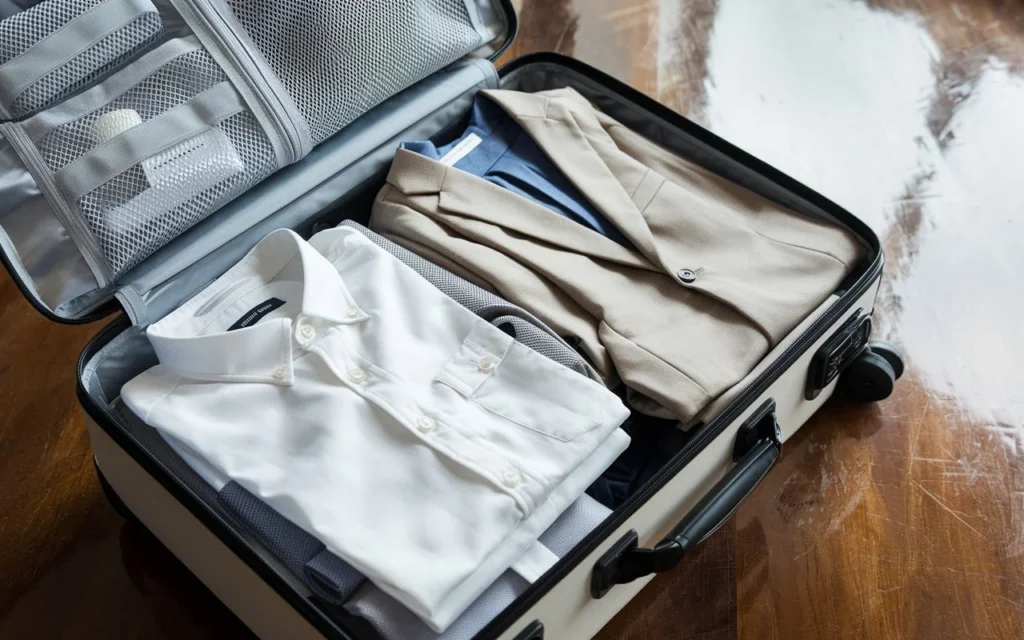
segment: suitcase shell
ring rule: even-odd
[[[685,559],[684,552],[727,521],[775,460],[783,443],[845,383],[838,371],[864,350],[884,261],[878,239],[866,225],[830,201],[640,93],[581,62],[555,54],[536,54],[517,59],[495,73],[488,60],[473,59],[432,88],[402,92],[394,102],[422,101],[434,133],[458,127],[477,89],[497,86],[537,90],[568,82],[607,109],[621,109],[642,133],[671,149],[683,143],[690,156],[744,185],[793,208],[841,222],[864,242],[871,255],[840,288],[770,352],[758,367],[702,414],[706,419],[691,428],[686,446],[660,472],[475,637],[523,640],[592,637],[658,573]],[[127,304],[128,311],[103,329],[85,348],[78,361],[78,397],[83,408],[102,486],[115,509],[145,526],[257,635],[264,638],[374,638],[375,634],[364,622],[327,617],[309,598],[309,591],[210,508],[113,418],[103,388],[96,383],[95,364],[112,344],[145,320]],[[397,142],[423,130],[416,122],[405,122],[387,140],[359,156],[351,139],[324,143],[284,177],[274,176],[231,207],[253,207],[282,190],[305,184],[302,194],[247,232],[246,240],[210,265],[229,265],[268,230],[286,225],[304,231],[335,224],[352,212],[365,216]],[[9,256],[9,245],[3,244],[2,260],[26,296],[51,320],[88,322],[116,307],[112,302],[78,318],[58,317],[38,301]],[[507,14],[507,47],[515,33],[515,16],[508,2],[501,3]],[[395,117],[387,103],[366,116]],[[184,278],[193,293],[204,285],[202,280]],[[460,73],[464,77],[453,93],[444,94]],[[155,304],[154,317],[168,311]]]

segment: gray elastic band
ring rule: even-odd
[[[26,120],[22,124],[23,130],[33,142],[37,141],[52,129],[77,119],[107,105],[116,98],[136,86],[147,77],[165,66],[177,57],[202,48],[198,40],[193,36],[169,41],[143,56],[121,71],[97,86],[60,104]]]
[[[149,324],[148,312],[144,301],[137,291],[131,285],[122,287],[115,292],[115,296],[121,304],[127,315],[134,326],[144,326]]]
[[[244,110],[241,98],[229,82],[222,82],[203,92],[190,100],[134,127],[98,146],[67,165],[55,174],[55,181],[69,202],[73,202],[142,161],[202,133],[218,122]]]
[[[106,0],[71,20],[62,27],[34,44],[20,55],[0,67],[0,101],[10,105],[25,90],[35,83],[88,49],[98,41],[130,23],[142,14],[157,11],[149,0]]]

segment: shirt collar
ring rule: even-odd
[[[258,287],[270,283],[291,260],[298,256],[301,266],[302,294],[299,314],[337,324],[352,324],[367,320],[368,316],[358,308],[334,265],[294,232],[282,228],[266,236],[238,263],[211,285],[169,315],[148,327],[147,334],[162,366],[180,375],[195,379],[226,382],[265,382],[288,386],[294,382],[292,362],[292,320],[288,318],[271,319],[243,329],[198,335],[224,305]]]

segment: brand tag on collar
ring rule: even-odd
[[[266,315],[284,305],[286,301],[273,297],[262,302],[255,306],[244,314],[241,318],[229,327],[227,331],[246,328],[256,324]]]

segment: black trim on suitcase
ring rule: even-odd
[[[592,79],[659,118],[762,175],[794,194],[828,213],[868,243],[876,256],[871,262],[862,266],[860,274],[838,301],[821,316],[724,411],[707,425],[701,428],[679,454],[624,504],[476,636],[477,640],[495,638],[526,613],[548,591],[689,463],[745,410],[818,339],[834,327],[835,323],[881,275],[883,261],[878,238],[867,225],[821,195],[632,88],[581,62],[558,54],[540,53],[519,58],[500,69],[501,76],[532,63],[554,63]],[[83,367],[103,346],[132,324],[122,315],[108,325],[87,344],[79,359],[77,393],[84,410],[125,451],[256,573],[328,638],[350,639],[348,635],[289,585],[282,575],[260,559],[255,550],[218,517],[203,506],[191,491],[148,455],[140,443],[118,427],[109,414],[88,393],[82,382]],[[508,0],[501,0],[507,11]],[[516,28],[514,19],[508,28]]]
[[[500,0],[505,17],[506,28],[507,30],[504,41],[500,47],[488,58],[491,62],[495,62],[512,44],[518,35],[519,25],[518,16],[511,0]]]
[[[538,620],[534,620],[521,632],[515,636],[514,640],[544,640],[544,625]]]

